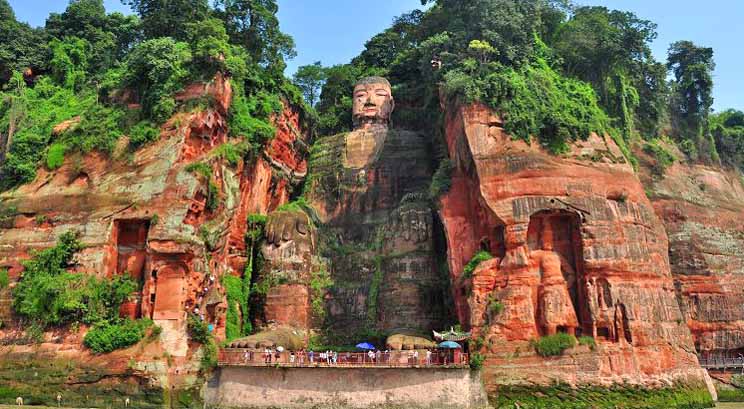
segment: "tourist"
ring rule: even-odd
[[[382,356],[382,352],[379,350],[377,350],[375,354],[376,361],[379,365],[382,362],[381,358]]]
[[[300,365],[304,365],[305,361],[305,352],[304,348],[299,351],[299,357]]]
[[[414,365],[418,365],[419,361],[419,354],[418,350],[414,350],[413,355],[413,360]]]
[[[244,352],[244,356],[243,356],[245,364],[248,364],[249,360],[249,354],[248,350],[245,350]]]
[[[374,363],[375,357],[374,351],[370,350],[367,355],[371,363]]]
[[[387,348],[384,353],[384,359],[385,363],[389,363],[390,361],[390,352]]]
[[[330,365],[332,362],[332,351],[328,350],[326,356],[327,363]]]
[[[334,365],[336,365],[338,360],[338,355],[337,351],[335,351],[333,352],[333,356],[332,360]]]
[[[310,365],[314,363],[314,351],[312,350],[310,350],[308,354],[309,358]]]
[[[432,354],[431,350],[427,349],[426,354],[426,363],[427,365],[431,365],[432,363]]]
[[[270,349],[266,348],[264,350],[264,363],[267,364],[269,363],[269,350]]]
[[[275,352],[275,362],[278,363],[279,363],[281,356],[281,352],[277,347],[277,350]]]
[[[295,362],[295,356],[294,351],[291,351],[290,354],[290,364],[292,364],[292,366]]]

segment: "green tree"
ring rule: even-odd
[[[653,60],[650,45],[657,37],[656,24],[639,18],[633,13],[607,9],[603,7],[580,7],[575,9],[572,17],[559,28],[551,40],[551,45],[560,59],[564,73],[590,83],[597,93],[601,104],[628,137],[635,128],[637,116],[645,129],[655,129],[653,122],[658,123],[663,105],[664,88],[659,86],[664,83],[664,75],[660,72],[658,63]],[[641,108],[640,93],[645,99]]]
[[[495,52],[495,49],[486,41],[476,40],[472,40],[469,44],[468,49],[477,55],[480,59],[481,63],[485,64],[488,60],[489,56]]]
[[[710,120],[711,126],[711,131],[719,154],[723,163],[730,166],[737,167],[744,173],[744,112],[736,110],[730,109],[711,116]]]
[[[251,56],[253,61],[267,67],[276,75],[280,75],[286,66],[285,59],[293,58],[296,54],[294,48],[294,42],[291,37],[281,32],[278,19],[276,15],[278,11],[276,0],[215,0],[216,14],[225,21],[227,32],[232,42],[245,48]]]
[[[229,39],[222,21],[216,18],[209,18],[198,22],[188,24],[187,29],[187,37],[192,50],[193,60],[198,70],[205,72],[207,76],[213,75],[216,71],[224,69],[225,62],[231,54],[231,47],[229,44]]]
[[[319,61],[309,65],[300,66],[293,77],[294,82],[301,90],[308,104],[314,106],[319,98],[321,90],[327,76],[326,71]]]
[[[420,38],[419,30],[424,13],[419,10],[415,10],[394,19],[392,26],[381,33],[377,34],[365,44],[365,48],[361,54],[352,62],[356,65],[365,65],[369,67],[386,68],[392,66],[398,56],[416,46]]]
[[[693,141],[700,155],[699,160],[718,162],[718,157],[715,147],[711,140],[708,120],[713,102],[713,81],[712,74],[715,68],[713,57],[714,53],[712,48],[700,47],[689,41],[680,41],[672,44],[669,49],[667,68],[674,74],[671,113],[678,139]]]
[[[74,37],[68,37],[63,40],[53,39],[50,43],[52,54],[50,65],[52,76],[58,84],[76,91],[81,89],[85,80],[90,50],[90,44],[86,40]]]
[[[18,22],[14,13],[7,0],[0,0],[0,88],[8,82],[14,71],[22,71],[30,67],[34,72],[43,70],[46,64],[47,54],[46,40],[43,30],[33,29],[27,24]]]
[[[203,20],[209,16],[210,8],[207,0],[121,0],[124,4],[129,5],[140,17],[146,40],[162,37],[170,37],[178,41],[183,41],[187,39],[187,25]]]
[[[182,88],[184,83],[189,76],[188,66],[192,58],[189,43],[177,42],[171,38],[166,37],[146,41],[135,47],[127,58],[124,84],[137,90],[142,100],[143,111],[150,118],[158,122],[163,122],[171,116],[175,109],[174,93]]]
[[[107,14],[102,0],[73,0],[62,14],[52,13],[46,21],[46,32],[55,39],[63,40],[68,37],[74,37],[86,40],[91,46],[91,62],[89,72],[99,74],[121,60],[132,45],[140,36],[140,30],[139,21],[136,16],[125,16],[120,13]]]

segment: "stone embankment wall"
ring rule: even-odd
[[[468,369],[365,369],[343,368],[261,368],[227,367],[218,370],[207,386],[205,402],[208,407],[232,408],[273,408],[292,409],[324,407],[345,408],[398,408],[414,409],[419,408],[436,409],[485,408],[487,404],[479,374]]]

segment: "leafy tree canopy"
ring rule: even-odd
[[[208,0],[121,0],[124,4],[129,5],[141,19],[144,32],[146,38],[171,37],[176,40],[183,41],[187,39],[187,25],[208,18],[210,11]]]
[[[677,41],[670,46],[667,67],[673,74],[671,105],[670,110],[677,139],[683,141],[691,141],[695,149],[688,149],[686,153],[694,159],[710,163],[717,163],[719,159],[715,144],[712,139],[708,120],[713,102],[713,79],[712,74],[715,68],[713,48],[700,47],[689,41]]]
[[[295,83],[301,90],[307,102],[312,105],[315,105],[320,95],[320,92],[327,76],[326,70],[319,61],[312,64],[299,67],[293,78]]]

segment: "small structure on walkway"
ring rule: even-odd
[[[452,326],[449,331],[447,331],[440,333],[436,331],[432,331],[435,339],[439,342],[444,342],[448,341],[453,342],[463,342],[469,340],[471,336],[471,332],[464,332],[456,331]]]

